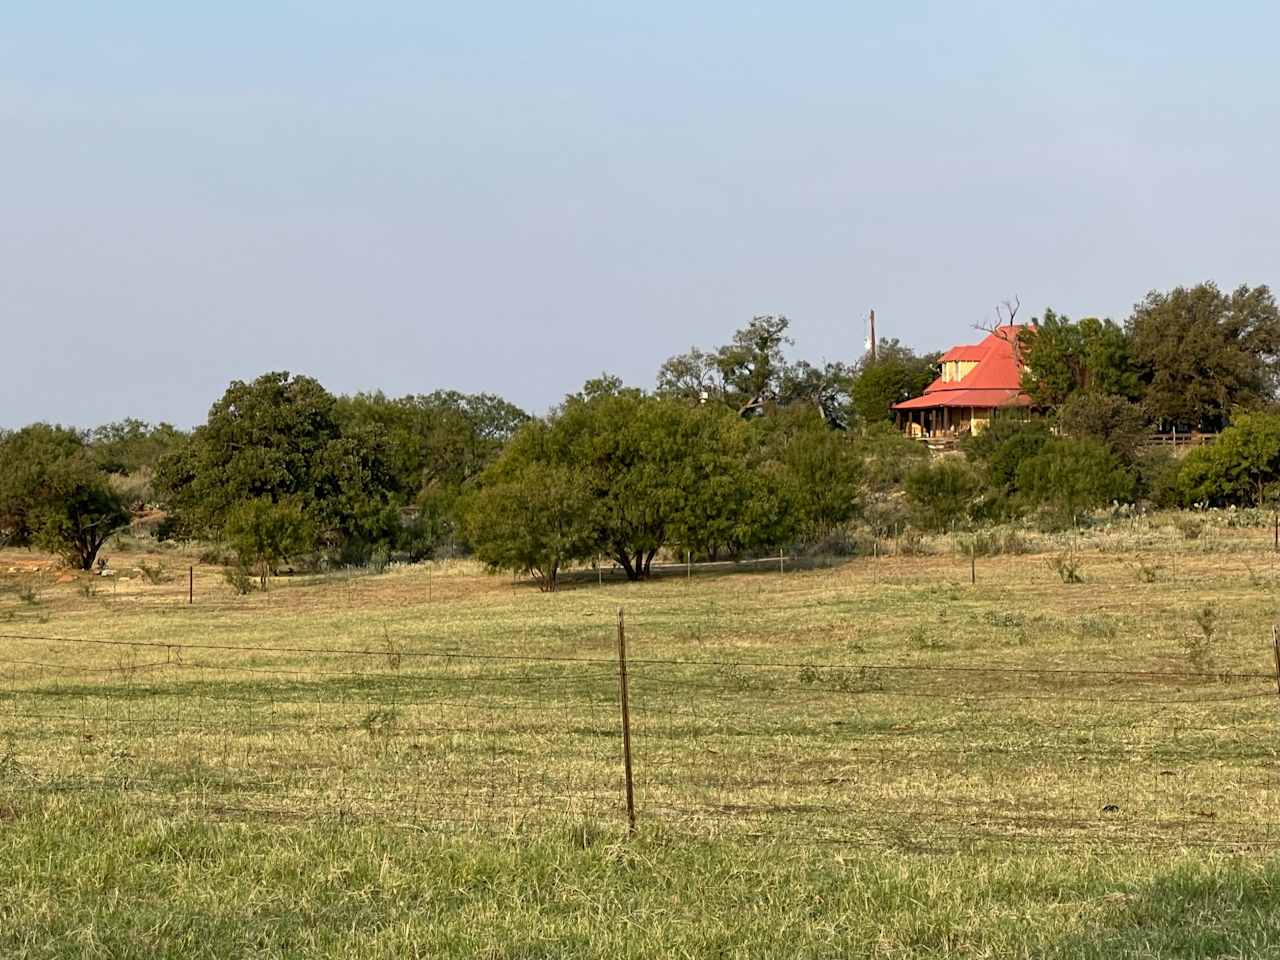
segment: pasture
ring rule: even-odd
[[[266,593],[235,596],[220,571],[178,550],[108,548],[117,577],[59,576],[39,554],[0,552],[0,954],[6,957],[747,957],[1280,956],[1280,710],[1272,636],[1280,574],[1271,528],[1220,512],[1203,521],[1156,515],[1063,535],[1022,534],[1019,551],[969,559],[959,537],[798,569],[675,569],[637,585],[581,572],[551,595],[461,562],[277,579]],[[616,622],[625,609],[638,828],[628,836],[622,779]]]

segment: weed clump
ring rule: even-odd
[[[1051,567],[1059,577],[1064,584],[1079,584],[1084,582],[1082,567],[1082,560],[1071,551],[1067,551],[1053,557],[1049,562]]]
[[[230,586],[235,594],[239,596],[247,595],[252,592],[257,584],[257,579],[244,563],[225,567],[223,573],[225,582]]]
[[[144,559],[137,564],[137,570],[148,583],[155,585],[172,581],[173,577],[166,570],[163,563],[157,561],[154,565],[148,564]]]
[[[1192,616],[1197,630],[1187,634],[1183,640],[1184,653],[1192,668],[1198,672],[1205,673],[1212,672],[1215,661],[1214,653],[1217,630],[1217,608],[1211,603],[1207,603],[1193,612]]]

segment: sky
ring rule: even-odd
[[[862,354],[866,311],[875,308],[879,333],[925,350],[971,340],[1003,299],[1019,298],[1024,318],[1052,309],[1123,320],[1146,291],[1199,282],[1280,284],[1280,64],[1274,54],[1280,6],[1261,2],[852,2],[438,3],[425,0],[187,3],[20,1],[5,5],[0,51],[0,428],[41,420],[88,426],[129,416],[192,427],[231,381],[282,369],[315,377],[333,392],[493,391],[537,414],[605,370],[646,388],[667,356],[723,343],[756,313],[789,316],[797,358],[853,362]]]

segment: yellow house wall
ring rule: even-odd
[[[948,361],[942,364],[942,378],[944,382],[954,382],[962,379],[977,366],[977,361]]]

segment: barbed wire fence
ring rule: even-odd
[[[629,657],[620,613],[617,632],[578,656],[477,652],[396,641],[357,647],[53,636],[34,631],[0,634],[0,793],[17,800],[62,794],[202,817],[246,820],[393,824],[409,828],[509,833],[566,828],[583,837],[629,829],[684,838],[805,845],[870,845],[929,852],[990,843],[1057,846],[1267,848],[1280,846],[1277,713],[1280,709],[1280,638],[1271,637],[1277,669],[1230,673],[994,664],[647,657],[635,654],[636,625]]]

